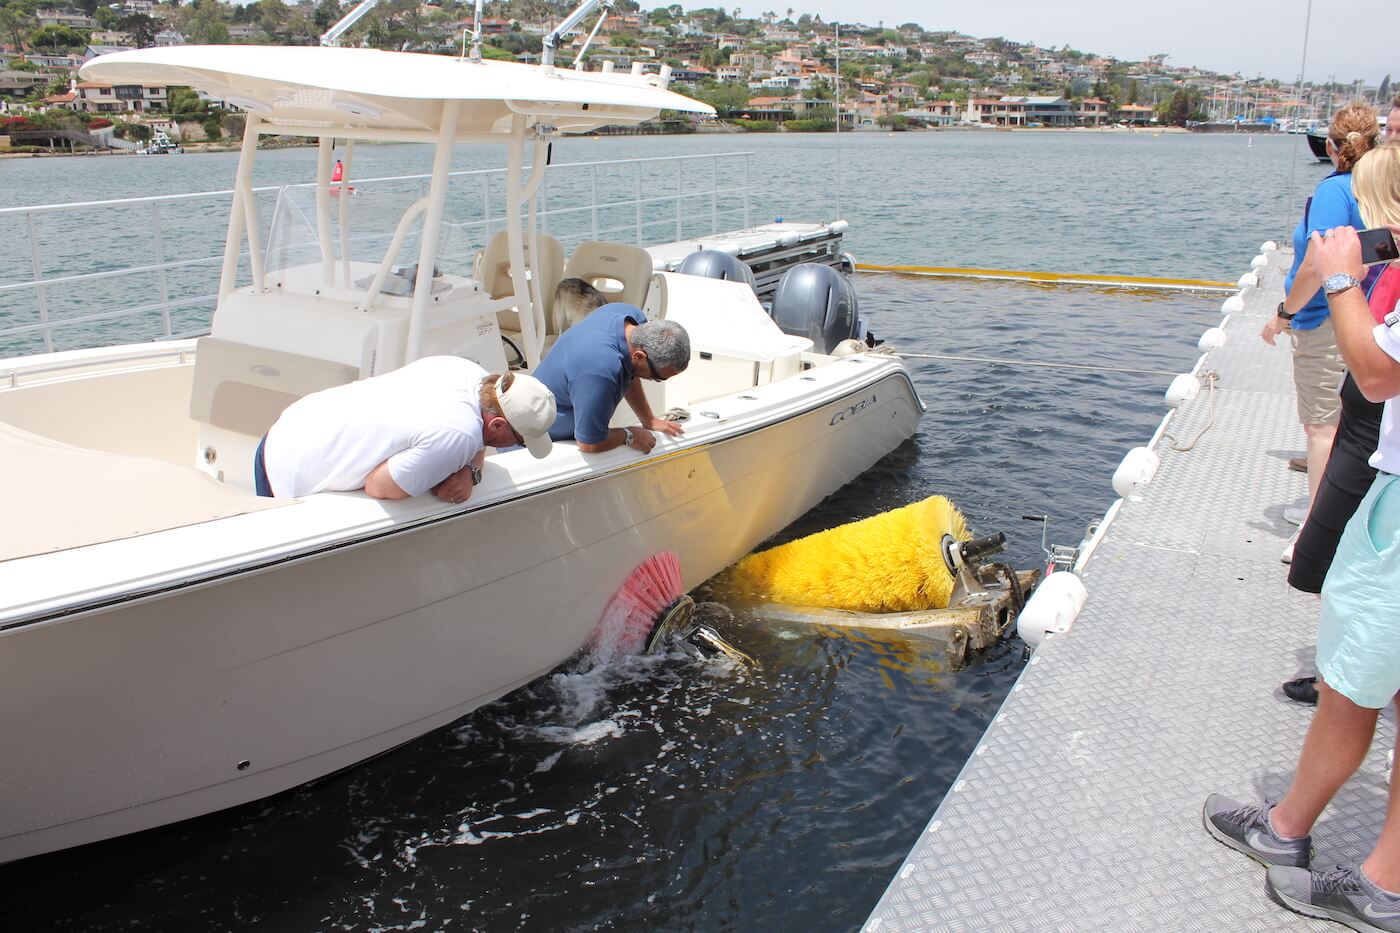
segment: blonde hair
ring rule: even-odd
[[[1390,142],[1366,153],[1358,161],[1352,173],[1352,185],[1362,217],[1367,227],[1376,227],[1384,225],[1400,225],[1400,142]]]
[[[1350,172],[1360,158],[1378,143],[1380,132],[1376,111],[1370,105],[1358,100],[1344,106],[1335,114],[1329,127],[1328,138],[1337,151],[1335,160],[1337,171],[1341,173]]]

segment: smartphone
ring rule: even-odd
[[[1362,260],[1363,264],[1369,265],[1394,261],[1400,257],[1400,252],[1393,235],[1388,228],[1382,227],[1363,230],[1357,232],[1361,242]]]

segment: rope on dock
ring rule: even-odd
[[[877,352],[882,352],[903,358],[963,362],[971,362],[998,365],[1032,367],[1106,373],[1164,376],[1178,376],[1177,372],[1083,364],[1042,362],[1014,359],[951,355],[916,353],[891,349],[877,348]]]
[[[1171,449],[1178,452],[1185,452],[1190,451],[1213,425],[1215,417],[1215,391],[1219,377],[1216,371],[1208,371],[1201,376],[1206,380],[1208,395],[1208,416],[1205,424],[1190,441],[1184,445],[1172,434],[1164,431],[1162,436],[1171,442]]]
[[[926,276],[1016,280],[1048,283],[1123,286],[1141,288],[1225,291],[1234,291],[1239,287],[1234,283],[1210,280],[1086,274],[1066,274],[1049,272],[904,265],[883,265],[859,263],[855,267],[861,271],[886,272]]]

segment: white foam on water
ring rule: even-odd
[[[560,726],[541,726],[533,730],[535,735],[548,740],[568,745],[590,745],[606,739],[620,737],[624,731],[622,725],[612,719],[605,719],[575,728]]]

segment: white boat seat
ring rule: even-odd
[[[640,247],[595,241],[585,241],[575,248],[563,272],[563,278],[580,278],[592,285],[605,295],[609,302],[624,302],[640,307],[645,305],[654,274],[654,262],[650,254]]]
[[[525,263],[539,282],[547,333],[557,333],[552,324],[552,310],[554,293],[563,275],[564,251],[561,242],[552,236],[539,235],[539,257],[532,257],[529,242],[524,244]],[[492,299],[500,299],[514,294],[507,235],[504,230],[493,236],[484,249],[478,253],[474,262],[473,275]],[[518,334],[521,330],[518,313],[513,309],[497,313],[497,320],[501,330]]]
[[[265,434],[286,407],[303,396],[319,390],[351,382],[358,378],[360,372],[351,365],[205,336],[197,341],[190,414],[196,422],[257,438]]]
[[[5,464],[6,482],[24,493],[7,497],[4,535],[0,535],[0,561],[114,541],[295,503],[299,500],[260,498],[234,487],[219,483],[197,470],[149,457],[125,455],[70,446],[0,422],[0,462]]]

